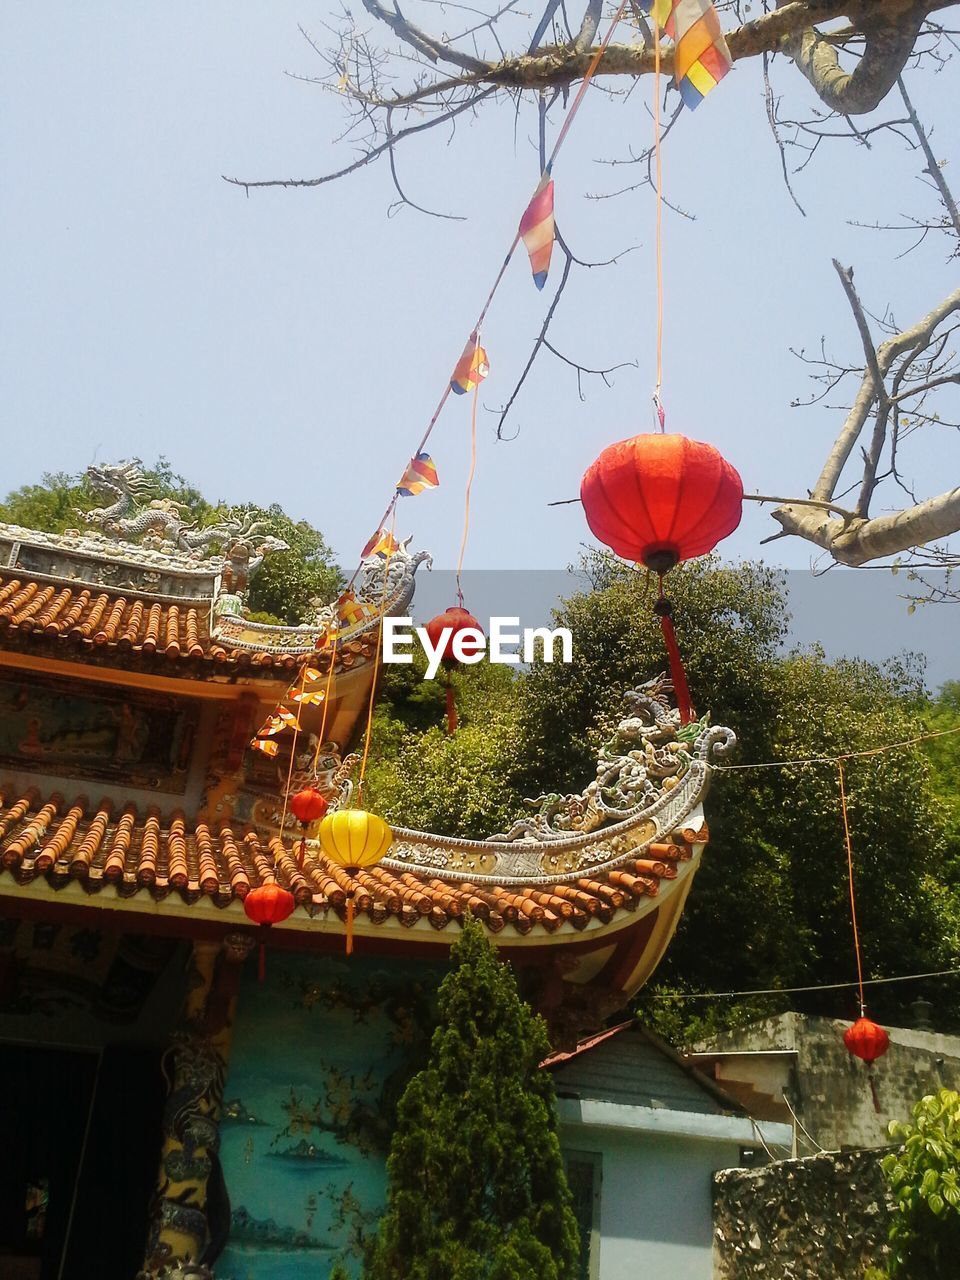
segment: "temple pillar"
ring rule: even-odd
[[[211,1262],[223,1247],[229,1227],[229,1211],[219,1161],[219,1126],[236,999],[243,963],[255,943],[249,934],[230,934],[223,942],[195,943],[191,957],[187,995],[182,1018],[164,1058],[164,1071],[170,1089],[165,1109],[158,1185],[153,1204],[144,1266],[137,1280],[212,1280]]]

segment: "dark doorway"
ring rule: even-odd
[[[4,1138],[0,1165],[0,1280],[112,1280],[130,1280],[142,1264],[150,1200],[158,1170],[164,1090],[159,1051],[109,1046],[100,1053],[0,1045],[0,1133]]]

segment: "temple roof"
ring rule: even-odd
[[[658,896],[664,883],[675,881],[707,837],[701,818],[670,841],[656,842],[590,875],[567,871],[551,879],[540,875],[501,884],[487,874],[447,876],[391,860],[352,876],[330,861],[314,841],[308,843],[302,871],[298,868],[296,842],[265,836],[243,822],[226,819],[187,821],[181,812],[162,820],[158,808],[116,807],[106,800],[91,805],[88,799],[7,786],[0,796],[0,893],[42,885],[58,894],[72,883],[90,896],[106,892],[127,900],[128,908],[156,913],[156,905],[172,898],[186,908],[204,902],[222,910],[240,905],[251,888],[275,880],[295,894],[301,926],[317,919],[317,912],[344,917],[348,894],[353,894],[357,913],[379,927],[391,921],[410,927],[422,919],[438,930],[470,911],[494,934],[508,928],[518,935],[587,929],[593,922],[606,924]],[[479,842],[461,842],[464,857]]]
[[[97,658],[109,665],[148,661],[162,667],[171,662],[194,672],[204,668],[244,669],[254,674],[259,670],[294,669],[298,664],[296,656],[277,649],[240,647],[211,634],[211,602],[119,592],[27,575],[16,571],[0,571],[0,646],[7,648],[30,648],[53,658]]]

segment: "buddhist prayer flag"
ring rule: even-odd
[[[403,496],[414,496],[427,489],[438,487],[439,481],[436,466],[428,453],[420,452],[411,461],[397,485],[397,492]]]
[[[367,542],[361,554],[361,559],[366,559],[374,555],[385,557],[392,555],[400,549],[400,544],[390,532],[381,528]]]
[[[257,732],[257,738],[273,736],[289,728],[295,728],[297,724],[297,718],[290,712],[281,706],[276,713],[270,716]]]
[[[258,738],[254,738],[250,743],[251,747],[262,752],[267,755],[272,757],[277,755],[279,750],[277,742],[268,739],[262,740]]]
[[[347,590],[338,600],[338,618],[348,626],[374,618],[379,614],[375,606],[358,602],[352,591]]]
[[[324,691],[299,690],[292,695],[293,700],[303,705],[321,705],[325,700],[326,695]]]
[[[544,177],[520,221],[519,233],[528,252],[535,286],[542,291],[547,278],[555,235],[554,216],[554,184],[552,179]]]
[[[711,0],[641,0],[642,6],[675,43],[675,82],[684,103],[692,110],[727,73],[732,65],[732,59],[721,30],[719,21]]]
[[[451,389],[457,394],[465,394],[473,389],[486,378],[489,372],[489,365],[486,352],[478,343],[476,333],[471,335],[457,364],[451,379]]]

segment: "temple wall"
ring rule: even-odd
[[[267,950],[265,982],[257,982],[255,959],[247,966],[240,992],[226,1088],[220,1156],[231,1207],[231,1238],[215,1267],[218,1280],[325,1280],[337,1260],[358,1275],[361,1246],[375,1228],[385,1199],[385,1163],[394,1109],[410,1072],[427,1050],[433,995],[442,970],[423,962],[311,956]]]

